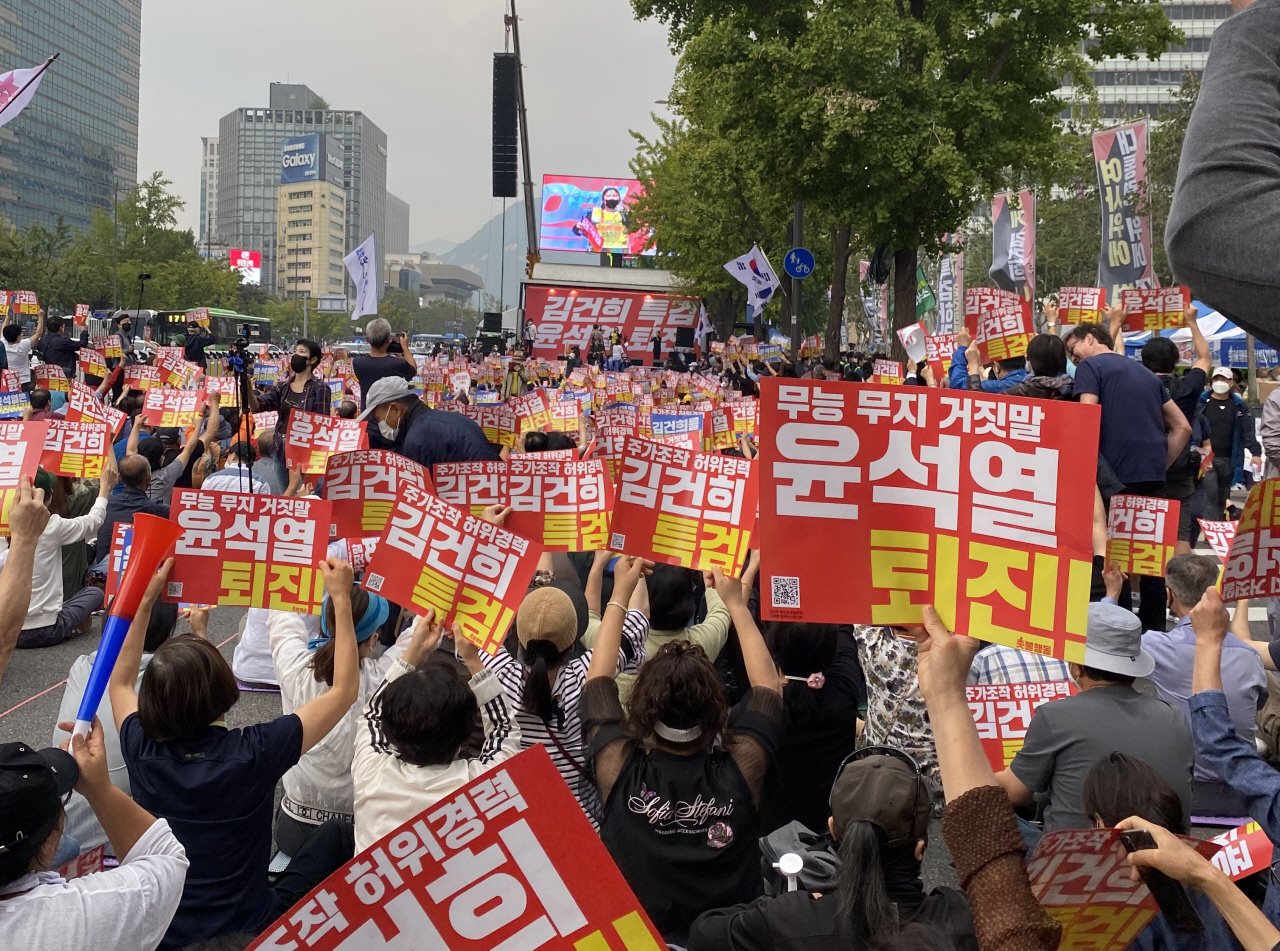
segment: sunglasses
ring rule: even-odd
[[[921,767],[915,759],[905,752],[889,746],[867,746],[852,752],[841,761],[832,784],[832,794],[846,766],[860,759],[878,755],[885,755],[898,759],[910,768],[916,780],[916,788],[914,802],[916,808],[912,811],[917,811],[922,795],[928,800],[931,798]],[[829,793],[828,802],[833,797]]]

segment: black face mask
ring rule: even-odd
[[[121,333],[127,334],[131,332],[131,325],[120,325],[119,329]]]
[[[293,373],[300,374],[306,371],[308,366],[309,361],[307,357],[296,354],[291,356],[290,367]]]
[[[607,208],[611,209],[615,209],[619,203],[619,199],[607,199],[604,203]]]

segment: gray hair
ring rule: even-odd
[[[365,338],[370,347],[379,349],[389,344],[392,334],[392,328],[388,321],[382,318],[377,318],[369,322],[365,329]]]
[[[1217,584],[1219,568],[1216,560],[1207,556],[1188,554],[1182,554],[1170,559],[1167,564],[1165,578],[1167,587],[1182,605],[1189,608],[1198,603],[1207,589]]]

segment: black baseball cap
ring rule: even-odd
[[[865,821],[878,828],[891,848],[911,845],[927,836],[932,800],[930,786],[917,765],[905,754],[883,747],[869,747],[850,755],[839,769],[830,794],[830,809],[839,836],[850,822]]]
[[[37,751],[20,742],[0,744],[0,855],[27,849],[33,850],[46,839],[55,826],[62,811],[64,797],[71,792],[79,778],[79,769],[73,757],[65,751],[49,748]]]

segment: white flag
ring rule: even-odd
[[[706,337],[711,334],[714,330],[713,326],[708,317],[704,304],[700,304],[698,325],[696,331],[696,335],[700,347],[705,349],[706,343]]]
[[[757,245],[753,245],[750,252],[732,260],[724,265],[729,274],[745,286],[749,292],[749,312],[751,316],[763,309],[765,305],[780,290],[781,284],[772,267]]]
[[[15,119],[29,103],[36,93],[46,71],[53,57],[36,67],[16,69],[0,74],[0,128]]]
[[[353,251],[344,258],[344,263],[356,289],[356,302],[351,318],[354,321],[365,315],[376,314],[378,309],[376,249],[375,235],[371,234]]]

